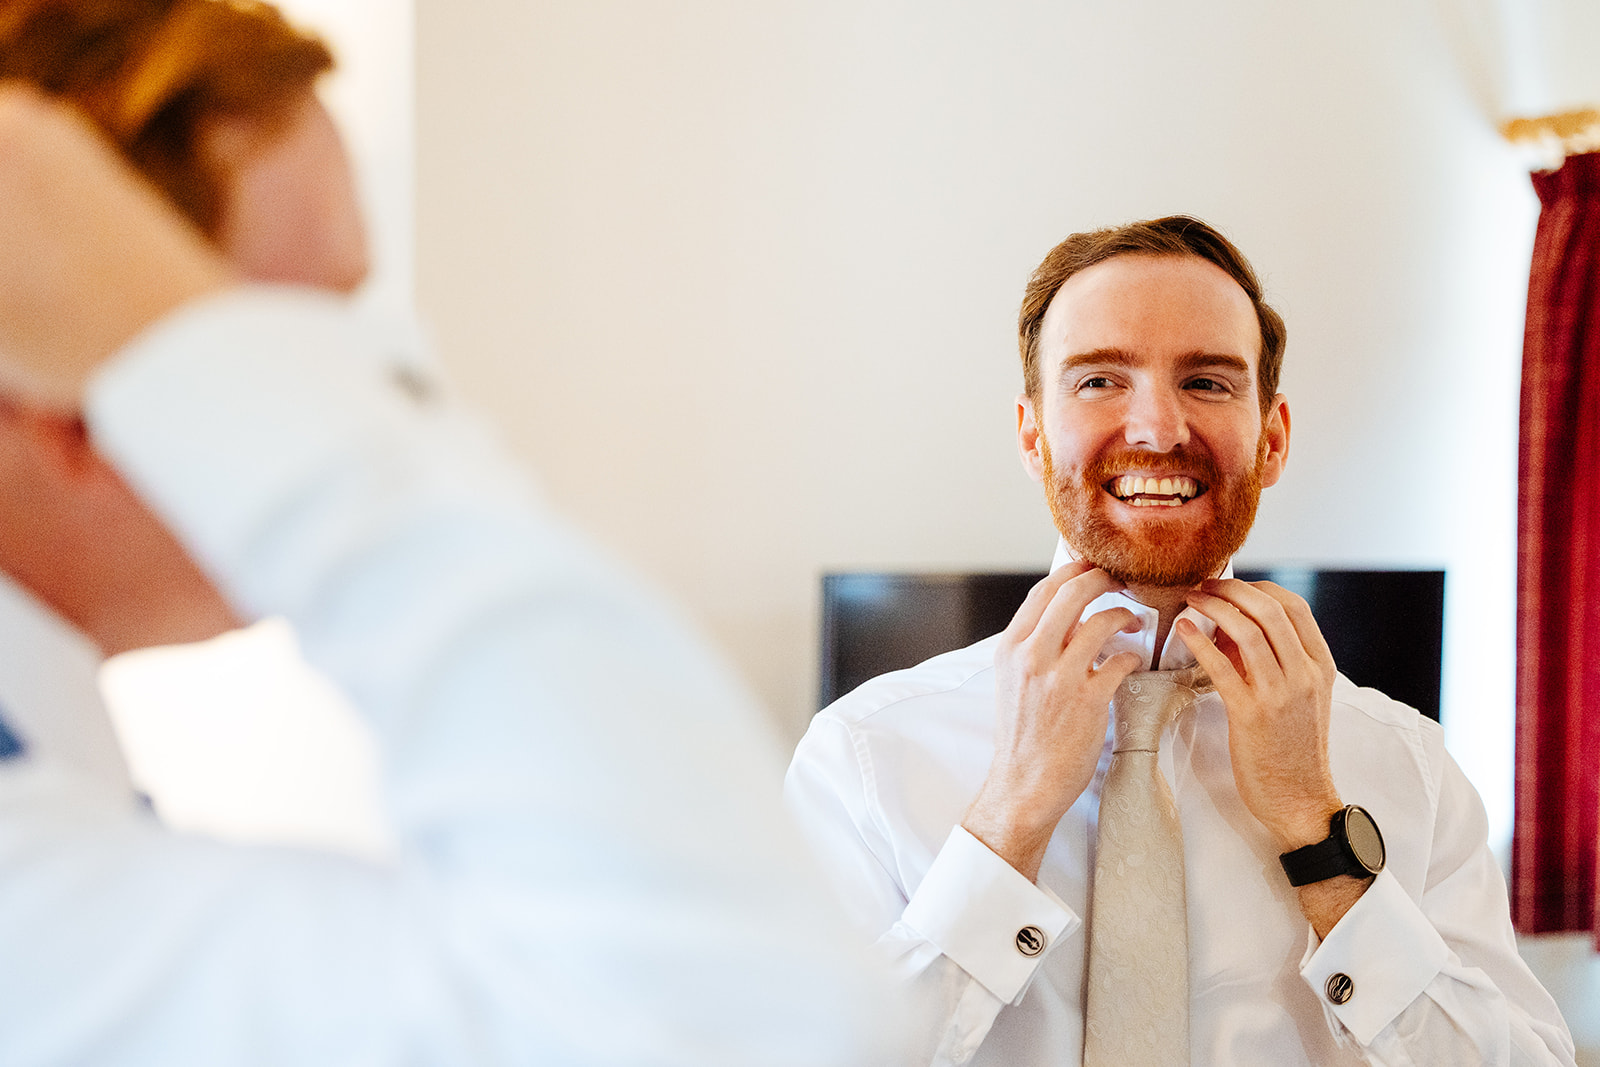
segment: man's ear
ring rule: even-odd
[[[1263,429],[1263,434],[1267,447],[1261,478],[1262,487],[1267,487],[1276,483],[1281,477],[1287,462],[1290,437],[1290,415],[1286,397],[1280,393],[1274,398]]]
[[[1017,442],[1022,463],[1031,478],[1037,482],[1043,482],[1043,458],[1040,451],[1042,436],[1033,401],[1025,394],[1019,394],[1016,400]]]

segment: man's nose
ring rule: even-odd
[[[1189,442],[1189,431],[1180,390],[1160,387],[1147,387],[1135,391],[1131,398],[1125,424],[1125,440],[1128,445],[1162,453],[1169,452]]]

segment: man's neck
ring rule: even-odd
[[[1158,623],[1155,636],[1152,669],[1159,668],[1168,635],[1177,617],[1187,606],[1186,597],[1193,587],[1185,586],[1175,587],[1159,586],[1129,585],[1126,592],[1131,598],[1158,611]]]

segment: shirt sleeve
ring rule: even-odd
[[[1053,893],[1027,879],[958,824],[915,886],[904,887],[888,840],[873,815],[869,784],[873,777],[864,751],[843,722],[819,715],[798,748],[786,780],[785,800],[827,869],[835,874],[835,888],[863,931],[915,999],[921,1032],[929,1036],[923,1054],[914,1061],[939,1065],[968,1063],[988,1034],[1002,1006],[1020,1002],[1047,955],[1081,928],[1081,919]]]
[[[1316,996],[1335,1035],[1375,1065],[1573,1065],[1573,1042],[1554,1002],[1521,960],[1512,934],[1503,878],[1486,841],[1487,823],[1480,799],[1451,758],[1438,752],[1442,774],[1433,855],[1421,901],[1413,900],[1389,872],[1382,873],[1318,946],[1313,938],[1300,972]]]
[[[1,1063],[476,1063],[839,1064],[882,1061],[894,1015],[777,803],[781,754],[747,695],[670,610],[551,515],[492,439],[409,361],[395,360],[343,303],[308,293],[250,289],[179,312],[120,354],[92,383],[85,418],[99,448],[245,615],[284,614],[295,626],[308,659],[340,685],[372,723],[383,756],[385,803],[401,844],[398,860],[383,866],[301,850],[232,847],[171,833],[128,807],[73,792],[45,772],[11,774],[0,788]]]

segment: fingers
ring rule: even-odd
[[[1234,688],[1243,684],[1243,679],[1234,664],[1196,624],[1187,618],[1179,618],[1174,625],[1174,631],[1189,649],[1191,653],[1224,698],[1225,702]]]
[[[1181,618],[1174,624],[1174,632],[1182,639],[1221,697],[1229,719],[1231,737],[1244,738],[1248,729],[1258,722],[1267,705],[1275,703],[1273,694],[1282,694],[1284,676],[1275,663],[1266,668],[1260,665],[1247,666],[1243,672],[1192,620]],[[1219,622],[1218,635],[1226,633]]]
[[[0,354],[0,380],[22,398],[52,409],[75,410],[85,383],[103,360],[155,320],[185,302],[226,286],[230,279],[226,265],[197,229],[128,165],[102,133],[73,108],[29,89],[0,85]]]
[[[1130,651],[1124,651],[1108,658],[1093,669],[1093,676],[1106,692],[1108,701],[1125,679],[1131,674],[1141,669],[1144,665],[1142,657],[1138,654]]]
[[[1303,598],[1269,581],[1246,584],[1276,600],[1284,611],[1295,630],[1301,645],[1319,664],[1331,672],[1337,669],[1333,654],[1316,622],[1309,605]]]
[[[1189,594],[1188,603],[1212,620],[1237,646],[1247,672],[1254,673],[1274,663],[1284,670],[1292,671],[1307,658],[1329,673],[1334,669],[1332,655],[1303,599],[1271,583],[1247,583],[1233,579],[1207,581]]]
[[[1210,597],[1228,606],[1219,610],[1216,621],[1243,648],[1249,647],[1241,639],[1241,630],[1252,626],[1266,641],[1274,658],[1281,664],[1296,652],[1303,651],[1303,647],[1280,602],[1251,584],[1235,579],[1207,581],[1197,592],[1200,597]],[[1224,626],[1225,618],[1231,625]]]
[[[1142,625],[1137,616],[1128,608],[1115,608],[1098,612],[1081,623],[1062,653],[1072,661],[1070,665],[1086,673],[1094,669],[1094,662],[1104,645],[1115,633]],[[1132,657],[1135,669],[1142,664],[1142,657],[1132,653],[1118,653]],[[1104,671],[1110,664],[1110,659],[1098,669]]]
[[[1045,655],[1057,654],[1077,638],[1077,633],[1089,620],[1082,619],[1085,611],[1093,601],[1107,593],[1123,587],[1101,570],[1093,570],[1067,583],[1056,595],[1046,609],[1030,640]],[[1117,608],[1110,611],[1097,613],[1093,618],[1108,614],[1116,616],[1105,637],[1130,624],[1136,618],[1125,608]],[[1103,639],[1094,642],[1093,649],[1097,651]]]
[[[1017,647],[1026,642],[1041,650],[1058,652],[1064,647],[1089,604],[1097,598],[1122,586],[1104,572],[1083,561],[1077,561],[1058,569],[1035,586],[1004,633],[1003,643]]]
[[[1268,637],[1263,627],[1231,601],[1216,594],[1194,590],[1187,597],[1188,605],[1215,623],[1218,630],[1232,641],[1237,651],[1238,663],[1246,679],[1263,677],[1270,673],[1281,673],[1283,664],[1278,651]],[[1208,638],[1206,643],[1215,647]]]
[[[1085,561],[1073,561],[1055,570],[1034,585],[1003,633],[1007,640],[1020,640],[1033,632],[1045,610],[1058,590],[1067,582],[1093,569],[1093,565]]]

